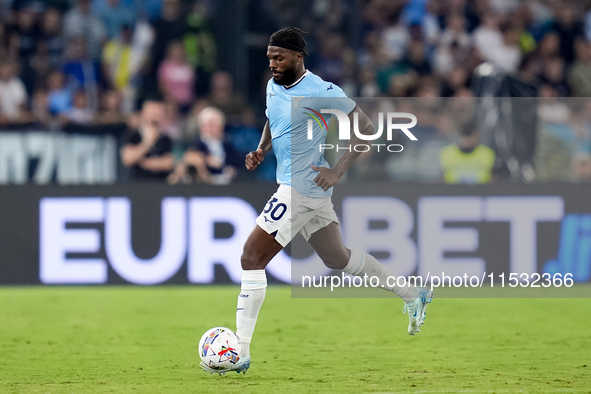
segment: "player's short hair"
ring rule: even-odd
[[[278,46],[298,52],[302,52],[306,56],[308,56],[308,52],[306,50],[306,41],[304,37],[308,33],[298,28],[294,27],[288,27],[279,30],[275,32],[271,35],[270,40],[269,46]]]

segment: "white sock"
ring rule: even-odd
[[[242,357],[250,356],[250,345],[255,327],[259,311],[263,303],[265,296],[267,284],[265,269],[260,270],[247,270],[243,271],[241,283],[241,291],[238,297],[236,317],[237,334],[241,341],[242,347]]]
[[[379,278],[379,287],[385,289],[394,293],[405,301],[403,302],[408,302],[415,298],[415,287],[411,285],[407,285],[403,287],[398,286],[393,279],[395,277],[389,274],[385,269],[383,265],[372,256],[362,251],[356,250],[351,250],[351,254],[350,259],[347,265],[342,271],[348,274],[358,276],[362,276],[366,273],[368,277],[376,276],[375,277]],[[389,287],[387,278],[391,277]]]

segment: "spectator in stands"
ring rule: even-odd
[[[471,46],[471,37],[466,33],[465,28],[466,21],[463,15],[455,14],[451,14],[446,18],[447,26],[442,35],[436,48],[433,59],[433,67],[436,73],[440,75],[445,75],[454,69],[460,67],[465,67],[468,59]]]
[[[560,43],[560,51],[562,59],[566,65],[570,65],[575,60],[575,43],[579,40],[584,38],[584,31],[583,24],[579,17],[577,7],[569,0],[557,2],[554,3],[554,12],[555,20],[551,28],[558,36]]]
[[[380,91],[379,87],[376,81],[376,75],[375,70],[371,67],[364,67],[360,69],[359,80],[360,85],[359,90],[359,96],[364,97],[375,97],[379,95]]]
[[[538,105],[538,118],[542,121],[552,123],[567,123],[571,116],[571,110],[565,101],[565,100],[558,99],[559,93],[550,85],[546,84],[542,84],[539,90],[539,96],[541,99]]]
[[[260,128],[256,126],[256,116],[253,110],[247,107],[242,113],[240,123],[231,126],[226,129],[226,135],[229,142],[240,157],[245,156],[252,150],[253,141],[260,139],[261,132]]]
[[[146,181],[164,181],[173,168],[172,143],[170,138],[161,134],[161,124],[164,113],[164,109],[161,102],[153,101],[146,101],[143,105],[139,120],[138,130],[133,132],[130,136],[126,144],[121,148],[121,158],[123,165],[130,168],[132,179]]]
[[[444,182],[451,184],[479,184],[491,182],[493,175],[493,171],[495,160],[495,153],[491,148],[479,143],[479,135],[476,121],[470,121],[463,127],[458,142],[449,145],[443,148],[440,153],[440,163],[443,174]]]
[[[472,34],[472,38],[474,43],[474,47],[478,50],[485,60],[489,61],[498,66],[502,59],[498,59],[494,57],[499,48],[503,45],[503,36],[500,29],[501,16],[490,12],[484,15],[480,25],[476,28]]]
[[[557,92],[559,96],[566,97],[570,95],[570,88],[567,83],[565,79],[565,64],[562,58],[558,56],[547,60],[545,64],[544,63],[543,73],[541,77],[541,82],[553,88]]]
[[[591,97],[591,43],[584,41],[578,41],[576,48],[576,59],[568,72],[568,82],[572,90],[572,95],[575,97]]]
[[[402,10],[400,6],[392,6],[386,20],[386,25],[382,32],[381,37],[385,44],[388,58],[392,61],[398,61],[402,59],[406,48],[410,40],[410,36],[406,25],[401,17]]]
[[[165,97],[177,103],[183,113],[187,112],[194,98],[195,73],[193,68],[188,64],[184,47],[181,41],[172,41],[168,48],[167,56],[161,64],[158,70],[158,82],[161,94]]]
[[[101,110],[94,118],[93,122],[97,124],[119,124],[126,123],[128,117],[123,113],[121,108],[123,99],[122,94],[117,90],[113,89],[105,92],[101,98]]]
[[[534,22],[532,11],[527,3],[522,3],[517,8],[513,14],[508,18],[511,24],[514,26],[518,33],[519,38],[518,39],[519,45],[522,55],[527,55],[532,53],[535,51],[537,44],[535,39],[529,28]]]
[[[149,55],[154,42],[154,38],[155,36],[153,28],[145,18],[140,17],[135,23],[133,27],[132,47],[133,47],[132,69],[135,72],[139,72],[140,70],[149,71]]]
[[[404,74],[396,75],[391,76],[389,80],[388,90],[387,92],[389,96],[394,97],[410,97],[412,92],[418,84],[419,78],[416,73],[411,71]],[[378,83],[379,81],[379,74],[378,76]]]
[[[65,78],[64,74],[58,70],[53,70],[48,77],[48,98],[49,108],[52,114],[58,115],[67,111],[70,109],[72,100],[72,91],[66,87]]]
[[[447,138],[456,138],[463,126],[469,122],[474,116],[477,110],[477,100],[474,100],[474,95],[472,91],[467,88],[459,88],[454,93],[453,98],[455,99],[447,101],[448,106],[443,112],[441,118],[445,117],[446,121],[444,122],[439,121],[439,127],[441,134]]]
[[[91,124],[94,118],[94,113],[93,109],[89,107],[88,99],[85,90],[79,90],[74,93],[73,98],[72,108],[60,117],[62,123],[72,123],[84,125],[88,125]]]
[[[139,17],[146,17],[150,21],[154,21],[158,19],[161,15],[162,11],[162,0],[141,0],[141,7],[139,13]],[[135,0],[136,5],[139,3]],[[136,8],[137,10],[137,5]]]
[[[6,28],[4,23],[0,23],[0,57],[1,55],[3,59],[9,56],[8,49],[8,42]]]
[[[210,102],[206,99],[199,99],[194,103],[185,120],[185,126],[183,132],[183,141],[189,144],[198,138],[199,134],[199,129],[198,116],[201,111],[206,107],[210,106]]]
[[[440,15],[444,4],[442,2],[433,0],[427,0],[422,10],[416,13],[411,14],[407,13],[407,18],[410,24],[419,24],[424,35],[424,40],[427,51],[429,54],[433,52],[441,33],[441,27],[438,20],[438,15]]]
[[[451,97],[455,96],[459,92],[466,88],[469,84],[469,78],[468,71],[464,68],[456,68],[450,72],[448,76],[444,81],[442,92],[442,97]]]
[[[580,152],[574,156],[573,161],[573,182],[591,182],[591,154],[583,152]]]
[[[223,113],[218,109],[214,107],[206,107],[198,114],[198,123],[200,127],[200,137],[195,141],[193,145],[185,154],[182,161],[177,167],[174,174],[169,179],[169,183],[187,182],[187,174],[190,174],[193,168],[196,173],[196,180],[214,184],[229,184],[236,175],[237,159],[237,155],[231,144],[225,140],[224,135],[225,122]]]
[[[32,93],[35,83],[35,71],[31,66],[30,61],[35,53],[40,34],[37,25],[37,18],[38,14],[33,6],[28,4],[24,4],[15,10],[15,17],[14,24],[9,27],[8,35],[10,55],[18,58],[20,63],[19,76],[24,85],[28,93]]]
[[[64,16],[63,29],[65,36],[66,42],[70,43],[73,38],[84,37],[87,44],[88,56],[91,60],[96,60],[100,59],[101,47],[106,39],[106,34],[103,22],[97,17],[91,13],[91,0],[76,0],[76,5]]]
[[[130,87],[131,81],[134,76],[136,70],[132,70],[132,61],[134,56],[132,43],[133,31],[131,25],[124,25],[121,29],[119,36],[110,40],[103,48],[102,55],[102,74],[106,84],[110,87],[120,91],[124,91]]]
[[[345,78],[345,53],[348,49],[346,46],[344,37],[340,34],[336,33],[329,33],[324,36],[320,37],[320,54],[315,69],[318,75],[324,79],[335,83],[341,86]]]
[[[54,68],[59,68],[63,60],[63,57],[65,45],[64,39],[62,33],[62,17],[59,11],[55,8],[48,8],[43,15],[40,25],[40,39],[46,42],[49,59],[49,67]]]
[[[436,103],[441,101],[437,99],[441,96],[438,81],[430,78],[424,78],[417,83],[417,88],[414,96],[419,97],[430,99],[428,100],[421,100],[421,103],[426,104]],[[431,99],[436,99],[438,100],[430,100]]]
[[[576,142],[576,133],[570,123],[573,119],[573,114],[565,99],[560,99],[555,89],[548,85],[542,85],[539,90],[538,119],[538,128],[536,138],[536,148],[534,158],[537,180],[542,182],[549,181],[557,181],[564,182],[572,180],[573,170],[573,164],[572,159]]]
[[[87,50],[86,39],[82,36],[70,39],[69,52],[68,59],[63,66],[63,72],[66,78],[67,87],[72,90],[85,89],[91,107],[95,109],[98,108],[98,89],[101,82],[99,63],[90,59],[87,54]]]
[[[538,86],[540,74],[539,69],[539,64],[534,54],[530,54],[523,58],[516,75],[517,78],[524,83],[534,86]]]
[[[54,118],[49,108],[48,91],[43,88],[41,89],[37,89],[33,94],[31,105],[31,115],[32,117],[31,122],[35,122],[39,123],[48,129],[53,127]]]
[[[375,73],[376,68],[383,68],[389,65],[390,63],[386,54],[386,50],[385,45],[376,32],[370,32],[365,35],[363,47],[358,54],[358,64],[362,67],[371,67]]]
[[[582,152],[591,154],[591,113],[588,112],[591,110],[591,100],[580,98],[568,100],[571,111],[568,120],[569,123],[574,132],[574,145],[576,152]]]
[[[242,96],[234,91],[234,82],[232,77],[228,72],[222,71],[217,71],[212,75],[211,84],[211,92],[208,98],[210,104],[220,109],[225,114],[225,122],[230,125],[233,125],[240,122],[241,115],[246,107],[246,103]]]
[[[125,26],[129,26],[133,24],[136,18],[135,11],[132,4],[124,0],[94,0],[92,3],[92,13],[100,19],[105,27],[106,37],[109,40],[119,37],[121,29]]]
[[[174,101],[167,98],[164,102],[164,115],[162,125],[162,130],[163,134],[167,135],[175,142],[181,141],[183,137],[184,118],[180,112],[178,104]]]
[[[40,33],[36,23],[37,15],[34,9],[28,5],[15,11],[14,24],[8,28],[8,35],[10,50],[11,54],[18,56],[23,63],[26,63],[35,52]]]
[[[150,57],[152,69],[151,78],[155,77],[160,64],[164,59],[171,42],[182,39],[185,29],[185,25],[183,17],[181,13],[181,4],[179,0],[163,0],[163,4],[161,18],[153,22],[154,40],[152,48],[152,52]]]
[[[471,37],[466,31],[466,18],[461,13],[448,13],[445,17],[445,28],[439,40],[439,45],[448,46],[454,43],[463,48],[466,48],[471,45]]]
[[[586,40],[586,41],[591,42],[591,4],[587,3],[585,6],[584,23],[584,32]]]
[[[202,0],[200,1],[195,1],[187,18],[186,25],[186,29],[182,41],[184,42],[187,55],[187,60],[196,73],[197,82],[195,88],[196,95],[206,94],[209,88],[209,83],[211,75],[216,69],[216,62],[217,48],[212,25],[210,19],[207,1]]]
[[[414,40],[409,43],[407,48],[406,55],[400,63],[400,65],[408,70],[412,70],[413,71],[420,76],[428,75],[432,74],[432,71],[430,63],[426,57],[426,50],[423,41],[419,40]]]
[[[123,110],[126,114],[132,112],[136,106],[136,98],[138,94],[138,87],[140,91],[144,88],[146,92],[150,92],[151,86],[155,85],[155,81],[145,78],[149,69],[148,57],[154,36],[152,28],[144,18],[140,18],[134,26],[128,25],[124,25],[121,30],[119,37],[108,42],[103,49],[103,73],[107,72],[108,76],[107,81],[121,91],[123,95]]]
[[[15,61],[4,59],[0,61],[0,124],[13,123],[20,123],[23,119],[25,115],[28,95],[23,82],[16,76],[17,65]]]
[[[560,55],[560,40],[558,36],[555,32],[550,31],[542,37],[538,45],[536,50],[536,54],[539,59],[539,61],[543,63],[549,59]]]
[[[45,85],[47,80],[48,76],[52,69],[50,60],[50,56],[47,41],[43,40],[39,40],[37,44],[37,49],[35,53],[31,58],[29,63],[31,70],[34,74],[33,80],[34,82],[33,86],[38,86]]]
[[[500,28],[502,35],[502,42],[501,46],[497,48],[493,56],[496,65],[503,71],[511,74],[516,72],[521,62],[522,56],[520,45],[520,32],[515,25],[508,23],[503,23]]]

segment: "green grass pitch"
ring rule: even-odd
[[[208,375],[199,368],[197,344],[202,333],[216,324],[235,328],[234,317],[238,286],[217,287],[18,287],[0,288],[0,393],[80,393],[95,392],[190,393],[385,392],[591,392],[591,299],[435,299],[428,309],[428,320],[416,337],[406,335],[407,316],[402,314],[402,301],[395,299],[291,299],[289,287],[269,286],[252,345],[253,365],[247,374]]]

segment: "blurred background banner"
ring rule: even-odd
[[[255,188],[245,185],[201,188],[198,192],[192,188],[180,187],[173,190],[161,184],[108,186],[16,186],[2,188],[3,203],[0,207],[0,284],[136,284],[185,283],[202,284],[240,282],[240,256],[244,241],[252,229],[255,218],[275,189],[273,185]],[[449,275],[481,275],[485,273],[572,273],[574,282],[589,282],[591,278],[591,207],[588,202],[591,187],[579,185],[515,185],[449,186],[349,182],[336,189],[333,202],[341,220],[345,240],[349,246],[373,253],[397,276],[443,272]],[[269,280],[276,283],[289,282],[294,273],[323,276],[327,271],[298,236],[291,247],[277,256],[268,267]]]
[[[52,133],[40,131],[0,132],[0,184],[22,184],[26,183],[43,184],[55,183],[64,184],[107,184],[116,182],[117,178],[118,158],[118,141],[115,135],[107,133],[102,129],[100,134]]]

